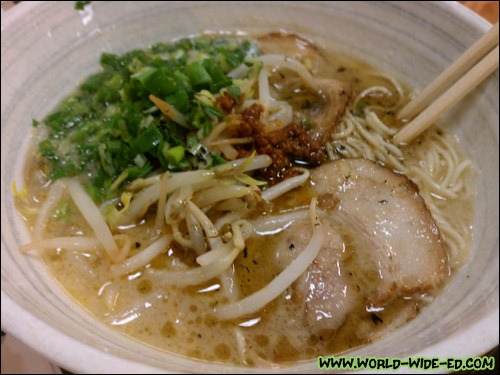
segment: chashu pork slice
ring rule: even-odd
[[[340,265],[345,248],[341,237],[332,229],[326,225],[322,225],[324,239],[323,244],[316,258],[294,285],[298,296],[304,308],[304,320],[311,331],[317,333],[327,329],[336,329],[340,327],[353,307],[356,297],[344,276]],[[306,247],[312,236],[312,225],[308,220],[294,223],[284,231],[284,237],[275,254],[275,260],[280,267],[284,268]]]
[[[374,294],[369,301],[375,305],[381,305],[400,295],[429,291],[437,287],[449,272],[447,254],[438,228],[418,191],[416,185],[407,178],[366,159],[342,159],[322,165],[312,171],[311,178],[313,189],[318,196],[319,208],[326,210],[328,214],[352,226],[355,232],[367,244],[357,251],[367,252],[356,256],[366,259],[365,267],[375,268],[378,274]]]
[[[295,34],[282,32],[272,32],[261,36],[257,39],[259,48],[262,54],[281,54],[298,60],[303,62],[305,59],[309,59],[313,62],[318,61],[326,61],[326,59],[319,48],[310,41]]]
[[[331,139],[333,131],[343,118],[345,114],[352,95],[352,89],[349,83],[328,78],[316,79],[316,80],[320,88],[320,93],[324,99],[323,108],[317,113],[309,115],[316,125],[309,132],[319,143],[323,145]]]
[[[338,125],[345,114],[348,105],[352,96],[352,90],[351,85],[347,82],[340,81],[330,78],[322,78],[316,77],[314,80],[319,88],[317,95],[321,102],[318,110],[318,106],[313,106],[309,109],[296,108],[294,118],[307,116],[313,120],[316,126],[309,130],[311,136],[323,145],[329,140],[334,129]],[[286,56],[304,62],[307,58],[314,64],[328,64],[326,57],[322,54],[320,49],[311,42],[293,33],[273,32],[262,36],[258,40],[259,48],[263,54],[281,54]]]

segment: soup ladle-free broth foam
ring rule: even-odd
[[[39,138],[31,151],[25,174],[26,195],[16,197],[16,204],[36,240],[55,238],[51,248],[46,242],[40,253],[54,277],[80,304],[111,327],[157,348],[204,360],[267,367],[340,352],[378,340],[412,319],[435,298],[454,271],[467,262],[472,230],[473,191],[471,162],[465,158],[455,137],[434,126],[404,149],[393,145],[390,140],[402,124],[394,116],[407,100],[408,90],[393,77],[359,61],[324,50],[295,35],[273,33],[255,39],[260,51],[240,40],[201,37],[126,55],[122,60],[107,54],[101,61],[105,69],[84,84],[75,95],[65,101],[59,117],[76,113],[70,120],[77,124],[70,130],[57,130],[59,116],[48,117],[37,130]],[[395,192],[403,185],[403,197],[414,188],[406,177],[418,186],[419,210],[429,211],[436,226],[434,235],[445,253],[435,285],[424,288],[406,288],[412,281],[397,281],[384,299],[379,295],[384,272],[371,257],[382,246],[356,214],[344,216],[350,206],[343,196],[318,194],[318,182],[308,176],[315,161],[299,156],[306,136],[324,167],[341,159],[366,158],[377,162],[383,172],[398,181]],[[264,289],[289,267],[308,245],[315,230],[311,223],[310,204],[318,197],[317,217],[323,229],[322,248],[306,271],[263,307],[232,319],[220,319],[220,311]],[[89,166],[78,178],[106,220],[118,252],[112,254],[96,237],[93,220],[82,214],[74,201],[75,192],[63,187],[54,193],[55,177],[73,178],[85,157]],[[333,269],[345,286],[345,293],[329,288],[343,298],[344,310],[321,310],[310,289]],[[273,187],[296,178],[299,184],[268,202],[260,198],[260,181],[266,177]],[[330,115],[329,109],[344,102],[347,107],[334,113],[336,123],[323,144],[324,129],[317,130],[318,123]],[[253,149],[272,157],[251,157],[235,167],[216,167],[216,163],[250,155]],[[392,197],[380,199],[372,223],[396,220],[382,209]],[[185,86],[188,102],[164,92],[171,83]],[[128,159],[132,160],[123,173],[114,157]],[[344,174],[340,185],[347,190],[351,174]],[[365,181],[366,176],[353,173],[352,183]],[[136,121],[139,141],[130,140]],[[62,246],[61,237],[71,237],[72,245]],[[58,134],[66,132],[69,141],[61,141]],[[398,260],[400,250],[388,248]],[[286,128],[290,119],[300,126]],[[136,173],[150,165],[144,176]],[[75,169],[62,176],[70,167],[70,159]],[[337,251],[326,253],[335,244]],[[181,172],[189,168],[200,172]]]

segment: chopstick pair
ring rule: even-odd
[[[394,136],[394,143],[407,144],[431,125],[444,113],[498,68],[499,64],[499,25],[497,22],[488,32],[476,42],[418,95],[397,113],[397,118],[410,120],[415,117]],[[449,85],[453,85],[439,97],[438,97]]]

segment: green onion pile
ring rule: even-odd
[[[50,161],[50,178],[56,179],[78,175],[82,175],[85,188],[95,202],[100,202],[120,195],[129,182],[148,175],[153,171],[178,171],[211,167],[225,162],[223,158],[210,152],[201,144],[200,139],[208,135],[214,124],[227,117],[214,106],[216,95],[226,92],[237,100],[241,97],[241,90],[227,74],[249,58],[257,56],[258,48],[249,40],[242,41],[229,37],[215,37],[202,36],[181,40],[172,44],[158,43],[146,50],[134,50],[121,56],[103,52],[100,60],[102,71],[91,76],[82,83],[76,93],[63,101],[56,111],[45,118],[43,122],[49,130],[49,136],[39,144],[40,156]],[[177,116],[171,117],[164,115],[150,98],[160,99],[172,107]],[[39,121],[33,120],[33,126],[39,126]]]

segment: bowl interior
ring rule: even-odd
[[[237,3],[226,2],[174,3],[152,2],[95,2],[83,11],[73,10],[73,3],[19,4],[2,19],[2,144],[1,185],[2,239],[1,262],[2,304],[2,327],[68,369],[81,372],[194,371],[216,372],[231,371],[231,367],[197,361],[159,351],[114,332],[88,314],[66,294],[48,274],[40,261],[33,257],[19,255],[17,248],[28,241],[28,234],[13,205],[11,189],[12,180],[21,181],[20,174],[32,119],[42,119],[87,76],[99,69],[99,57],[102,51],[121,53],[136,48],[143,48],[157,41],[167,41],[208,30],[258,32],[283,29],[299,33],[322,45],[361,59],[398,76],[411,86],[420,89],[437,75],[488,29],[489,25],[457,4],[441,3],[332,2],[328,3],[293,2]],[[477,197],[471,262],[458,272],[439,298],[413,321],[392,335],[373,344],[348,353],[358,356],[403,357],[419,354],[447,358],[482,354],[498,343],[498,226],[498,182],[499,160],[498,71],[446,114],[450,131],[456,134],[477,168]],[[317,368],[315,360],[285,370],[301,372]]]

